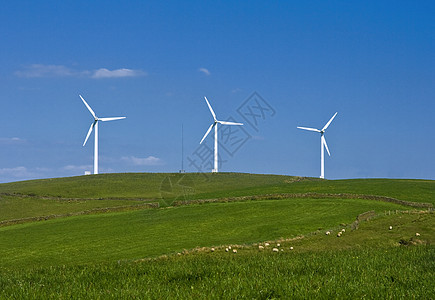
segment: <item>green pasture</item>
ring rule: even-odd
[[[376,201],[356,199],[307,199],[292,199],[215,203],[136,211],[79,216],[8,226],[0,228],[0,266],[14,267],[29,267],[33,266],[92,263],[157,256],[196,247],[215,246],[228,243],[235,244],[242,244],[307,234],[318,229],[329,229],[342,223],[351,224],[359,214],[372,209],[379,212],[406,208],[395,204]]]
[[[347,230],[339,239],[335,234],[327,236],[323,232],[296,240],[280,242],[279,252],[275,253],[271,249],[278,246],[276,241],[262,251],[255,245],[242,247],[233,245],[233,249],[238,249],[238,253],[225,252],[224,247],[219,247],[213,252],[207,249],[160,257],[155,259],[102,262],[52,266],[42,265],[24,269],[16,267],[0,268],[0,298],[41,298],[48,299],[71,298],[93,298],[116,299],[130,298],[171,299],[208,299],[239,298],[262,299],[315,298],[420,299],[431,299],[435,293],[435,256],[433,224],[434,220],[433,214],[397,214],[388,216],[382,216],[361,224],[356,231]],[[421,233],[416,239],[415,232]],[[388,229],[393,223],[393,230]]]

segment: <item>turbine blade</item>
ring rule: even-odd
[[[228,122],[226,121],[216,121],[219,123],[225,125],[245,125],[242,123]]]
[[[84,147],[86,143],[95,125],[97,121],[94,121],[93,124],[92,122],[88,132],[84,142],[83,145]]]
[[[317,129],[313,128],[301,127],[296,127],[299,129],[311,131],[318,132],[320,133],[321,131]]]
[[[216,122],[216,117],[215,113],[212,108],[206,97],[204,97],[210,110],[213,117]]]
[[[107,117],[105,118],[98,118],[98,120],[103,121],[110,121],[124,119],[127,117]]]
[[[210,124],[212,125],[210,126],[205,134],[202,139],[200,143],[201,145],[203,141],[204,140],[215,125],[217,123],[212,123],[214,124]]]
[[[322,131],[324,131],[328,128],[330,124],[337,114],[339,112],[336,112],[331,118],[328,122],[323,128]]]
[[[325,148],[327,151],[329,156],[330,156],[330,152],[327,145],[326,140],[322,134],[321,140],[322,138],[322,143],[325,147]]]
[[[96,117],[96,116],[94,112],[91,107],[90,107],[81,95],[79,95],[79,96],[92,115],[95,119]]]

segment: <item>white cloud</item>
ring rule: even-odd
[[[152,166],[159,165],[163,164],[162,160],[159,158],[153,156],[149,156],[146,158],[140,158],[133,156],[130,156],[126,157],[122,157],[122,160],[137,166]]]
[[[117,69],[113,70],[109,70],[105,68],[101,68],[96,70],[88,71],[90,70],[75,70],[65,66],[61,65],[54,65],[32,64],[33,65],[26,66],[21,70],[14,72],[15,75],[19,77],[32,78],[55,77],[87,77],[95,79],[108,78],[112,78],[135,77],[148,75],[144,71],[140,70],[136,70],[124,68]]]
[[[112,78],[133,77],[144,76],[147,74],[146,73],[140,70],[136,70],[128,69],[125,68],[113,70],[109,70],[105,68],[101,68],[95,71],[94,71],[91,77],[96,79],[105,78]]]
[[[203,73],[208,76],[211,74],[209,70],[205,68],[199,68],[198,71]]]

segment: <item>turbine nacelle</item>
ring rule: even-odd
[[[243,125],[243,123],[239,123],[223,121],[217,120],[216,115],[211,106],[209,102],[206,97],[204,97],[211,113],[213,117],[214,121],[210,126],[209,129],[208,129],[200,142],[200,145],[208,135],[210,132],[218,123],[224,125]]]

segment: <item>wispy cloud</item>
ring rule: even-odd
[[[93,169],[93,166],[91,165],[68,165],[64,167],[63,166],[63,170],[77,172],[79,171],[82,172]]]
[[[207,76],[209,76],[211,74],[209,70],[205,68],[199,68],[198,71],[203,73]]]
[[[25,143],[27,141],[25,140],[17,137],[7,138],[1,138],[0,136],[0,144],[4,145],[21,144]]]
[[[75,70],[71,68],[61,65],[53,65],[33,64],[24,67],[20,70],[14,72],[15,76],[27,78],[59,77],[86,77],[95,79],[110,78],[137,77],[141,76],[145,76],[148,74],[141,70],[136,70],[124,68],[110,70],[106,68],[102,68],[95,70]]]
[[[163,161],[159,158],[153,156],[149,156],[145,158],[141,158],[133,156],[129,156],[127,157],[122,157],[122,160],[128,163],[138,166],[152,166],[159,165],[163,164]]]
[[[101,68],[95,71],[94,71],[91,77],[94,78],[98,79],[103,78],[112,78],[133,77],[144,76],[147,74],[146,73],[140,70],[136,70],[128,69],[125,68],[113,70],[109,70],[105,68]]]
[[[31,64],[33,65],[26,66],[21,70],[15,72],[14,74],[19,77],[35,78],[48,77],[60,77],[77,76],[81,72],[74,71],[62,65],[51,65],[35,64]]]
[[[20,167],[8,168],[0,168],[0,176],[6,176],[12,178],[20,178],[18,179],[34,177],[35,175],[33,172],[29,171],[26,167],[22,166],[18,166]]]

